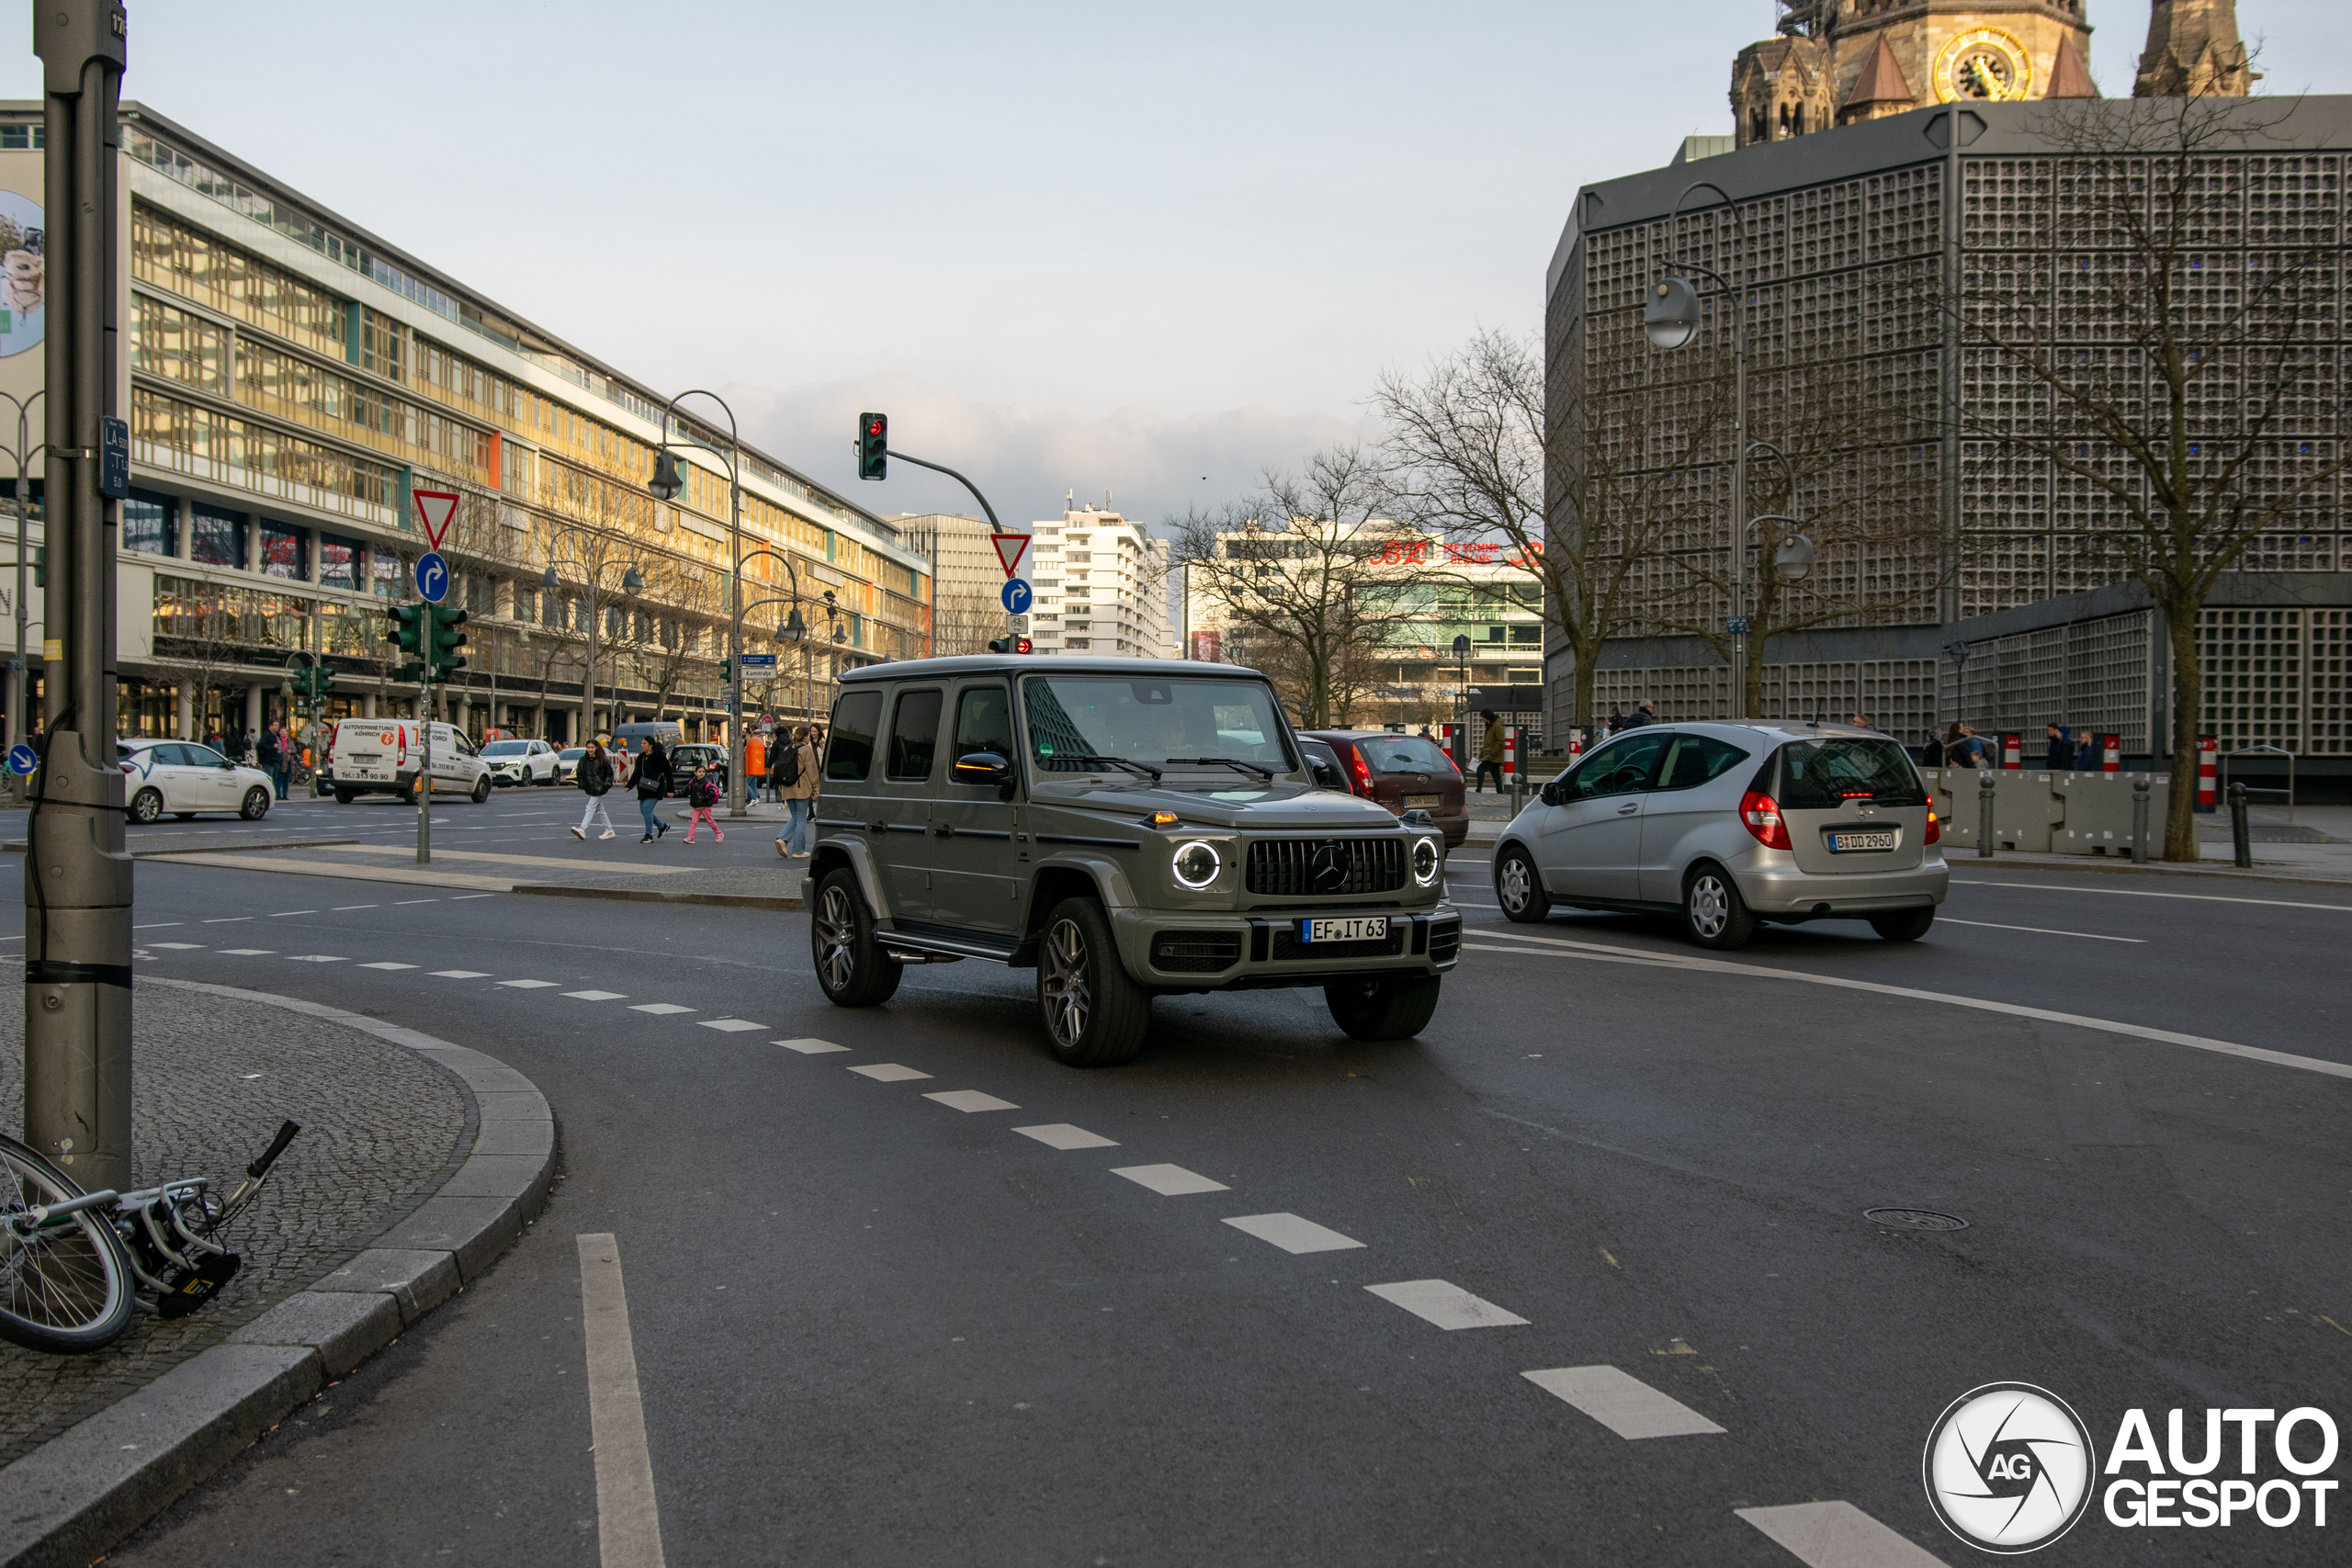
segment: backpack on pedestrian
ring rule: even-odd
[[[786,746],[780,750],[772,767],[771,777],[774,787],[782,788],[798,784],[800,778],[800,750],[797,744]]]
[[[716,807],[719,798],[719,789],[716,778],[704,772],[698,771],[689,781],[686,794],[689,806],[694,808],[709,809]]]

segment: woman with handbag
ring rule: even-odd
[[[651,737],[643,737],[639,742],[639,752],[631,772],[645,831],[641,842],[650,843],[668,831],[668,823],[659,820],[658,808],[670,791],[672,777],[668,756]]]

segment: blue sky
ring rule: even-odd
[[[772,5],[412,0],[398,6],[232,0],[131,0],[130,95],[655,387],[718,386],[731,396],[750,436],[879,511],[967,508],[951,484],[908,469],[881,486],[854,480],[847,441],[861,407],[889,412],[894,445],[971,472],[1008,520],[1048,516],[1069,488],[1151,519],[1246,491],[1257,473],[1361,427],[1361,398],[1382,366],[1419,364],[1485,325],[1533,329],[1551,248],[1578,184],[1665,163],[1688,131],[1724,132],[1730,60],[1772,25],[1770,0],[1438,5]],[[2352,7],[2338,0],[2240,0],[2273,91],[2352,92]],[[2127,93],[2148,6],[2089,0],[2095,75]],[[38,66],[24,41],[4,62],[6,96],[35,96]]]

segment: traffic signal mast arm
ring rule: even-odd
[[[968,479],[950,468],[910,456],[888,446],[886,415],[871,412],[860,415],[857,441],[861,479],[885,479],[887,458],[894,457],[954,478],[972,493],[982,508],[995,533],[1004,532],[988,501]]]

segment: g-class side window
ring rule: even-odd
[[[897,782],[920,782],[929,779],[936,751],[943,695],[937,688],[901,693],[896,704],[885,776]]]
[[[883,694],[876,690],[846,694],[836,704],[829,730],[824,777],[831,781],[861,782],[867,778],[871,768]]]

